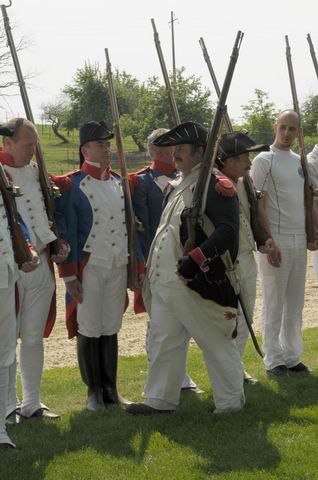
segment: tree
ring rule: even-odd
[[[302,123],[303,127],[304,135],[316,135],[318,126],[318,95],[310,95],[305,101],[301,107]]]
[[[257,143],[272,143],[274,135],[273,128],[277,115],[277,111],[274,103],[268,101],[268,94],[260,89],[256,89],[254,91],[256,98],[248,102],[248,104],[242,107],[244,114],[244,126],[248,131],[252,139]]]
[[[140,151],[144,151],[147,137],[152,130],[162,127],[171,127],[173,126],[169,103],[166,90],[164,86],[160,84],[157,77],[150,77],[140,88],[136,107],[132,113],[128,115],[123,115],[122,121],[123,129],[126,135],[131,135]],[[213,109],[209,99],[210,91],[202,86],[200,78],[194,76],[186,77],[184,67],[177,71],[176,80],[173,84],[173,88],[181,121],[185,121],[190,120],[199,122],[207,126],[211,125]]]
[[[0,85],[0,99],[3,104],[0,104],[0,109],[5,109],[4,102],[5,104],[5,98],[16,94],[12,92],[12,87],[18,85],[18,82],[11,55],[7,42],[7,38],[3,24],[3,20],[0,20],[0,74],[1,78]],[[24,49],[29,44],[23,37],[15,44],[16,51],[18,52]],[[29,74],[24,77],[24,81],[34,77],[34,75]]]
[[[70,130],[78,127],[82,124],[92,120],[111,122],[110,112],[106,105],[107,100],[105,88],[106,82],[105,77],[100,70],[98,65],[92,65],[86,62],[83,68],[78,69],[73,79],[73,84],[64,86],[63,92],[69,97],[70,107],[67,113],[65,121],[65,127]]]
[[[70,142],[59,130],[65,123],[66,118],[69,110],[64,100],[59,100],[55,103],[42,104],[41,107],[43,114],[44,119],[51,123],[51,126],[54,134],[61,140],[64,145]]]

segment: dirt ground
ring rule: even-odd
[[[45,368],[72,366],[77,364],[76,357],[76,347],[75,340],[68,340],[67,333],[64,322],[64,283],[58,278],[57,285],[58,313],[56,324],[50,338],[45,341]],[[125,356],[136,355],[144,353],[145,334],[147,317],[145,314],[136,316],[131,309],[132,299],[130,296],[130,304],[124,316],[123,325],[119,335],[119,354]],[[309,252],[308,259],[306,287],[304,317],[304,328],[312,327],[318,325],[318,284],[313,271],[311,254]],[[259,332],[260,326],[260,317],[261,295],[258,287],[258,292],[254,320],[255,330]]]

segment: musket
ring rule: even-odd
[[[60,192],[50,179],[46,168],[40,143],[38,139],[36,147],[36,160],[39,171],[39,177],[41,188],[43,195],[50,228],[57,237],[57,230],[54,218],[54,200],[60,196]],[[22,100],[24,107],[26,118],[34,124],[35,124],[24,79],[20,65],[12,34],[9,18],[6,9],[11,6],[12,2],[11,0],[10,1],[9,5],[1,5],[1,7],[6,35],[17,77]],[[51,254],[59,254],[58,240],[55,240],[50,243],[50,250]]]
[[[18,215],[15,197],[23,195],[22,194],[19,187],[11,186],[8,181],[3,165],[0,162],[0,188],[7,216],[8,223],[10,231],[15,260],[20,269],[23,263],[32,261],[32,257],[29,248],[18,219]]]
[[[307,34],[307,40],[309,44],[310,50],[311,55],[315,70],[318,79],[318,64],[314,48],[311,38],[310,34]]]
[[[156,27],[154,19],[151,19],[154,35],[154,40],[159,60],[167,92],[171,111],[172,118],[174,126],[176,126],[181,123],[174,95],[172,89],[168,73],[166,67],[162,51],[158,33]]]
[[[186,215],[188,231],[188,238],[185,244],[185,254],[196,247],[196,227],[200,220],[202,204],[202,196],[206,185],[206,181],[212,170],[217,150],[216,145],[219,132],[226,107],[226,101],[239,53],[240,46],[243,38],[243,33],[238,31],[232,52],[224,82],[219,98],[213,121],[208,138],[208,141],[200,167],[200,171],[193,195],[191,205],[186,211]]]
[[[130,289],[135,290],[139,288],[137,263],[136,252],[136,247],[137,225],[132,203],[131,193],[128,178],[128,173],[126,164],[121,131],[120,127],[118,105],[115,91],[113,83],[113,78],[109,56],[108,49],[105,48],[106,63],[108,88],[113,122],[113,127],[115,135],[117,150],[117,154],[121,171],[122,185],[125,197],[125,203],[126,219],[128,238],[128,251],[129,255],[128,262],[128,285]]]
[[[267,237],[264,230],[261,225],[257,211],[257,201],[256,192],[248,173],[244,178],[244,184],[250,205],[251,209],[251,224],[253,219],[252,229],[255,237],[257,237],[257,243],[264,244]],[[244,300],[248,298],[248,294],[242,281],[240,284],[240,291],[238,295],[241,308],[254,346],[258,354],[263,358],[263,353],[259,345],[252,326],[252,322],[253,312],[250,312],[246,306],[248,302]],[[205,60],[218,98],[219,98],[221,93],[217,79],[205,44],[204,39],[200,37],[199,41],[203,54]],[[227,130],[231,133],[234,131],[227,109],[224,113],[224,119]],[[227,258],[229,268],[230,268],[231,258]],[[244,293],[242,290],[244,288]]]
[[[313,188],[310,181],[308,166],[305,150],[304,139],[301,124],[301,118],[299,105],[295,81],[290,47],[288,37],[289,36],[285,35],[286,47],[286,57],[293,102],[293,107],[299,118],[299,132],[298,137],[300,158],[304,176],[304,193],[305,215],[305,220],[307,239],[307,247],[311,250],[316,250],[315,241],[315,231],[317,231],[317,224],[318,220],[313,213],[313,198],[316,193]]]

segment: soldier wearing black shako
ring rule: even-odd
[[[127,408],[131,414],[173,413],[179,403],[180,389],[185,374],[185,356],[189,337],[193,337],[203,352],[210,379],[213,384],[214,413],[227,413],[240,410],[244,406],[243,375],[239,352],[233,339],[236,333],[237,297],[227,276],[221,255],[228,250],[234,263],[238,250],[239,228],[238,202],[235,193],[231,196],[224,196],[218,193],[224,181],[227,189],[229,180],[225,177],[212,175],[208,185],[204,215],[204,223],[209,229],[206,234],[199,226],[196,233],[196,247],[184,256],[183,249],[188,234],[184,216],[185,209],[191,205],[192,196],[199,174],[200,166],[207,143],[207,130],[199,124],[187,121],[155,139],[154,144],[160,146],[174,146],[174,159],[181,173],[180,177],[170,183],[171,187],[156,235],[149,253],[147,271],[143,292],[144,301],[151,319],[151,330],[152,352],[145,392],[144,403],[133,403]]]

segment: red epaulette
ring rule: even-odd
[[[227,177],[219,171],[214,171],[214,175],[216,179],[215,189],[218,194],[228,197],[234,197],[237,195],[237,191],[236,187],[232,181]]]
[[[81,170],[76,169],[72,171],[62,175],[55,175],[50,173],[49,175],[54,184],[60,189],[61,193],[71,190],[72,184],[72,180],[71,182],[70,176],[80,171]]]
[[[128,178],[131,195],[133,195],[138,183],[138,175],[145,172],[151,168],[148,166],[146,166],[141,169],[135,172],[131,172],[128,174]]]

